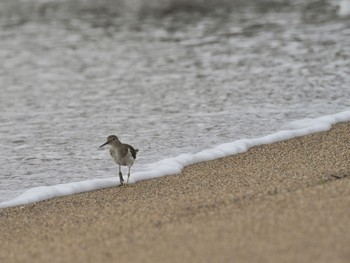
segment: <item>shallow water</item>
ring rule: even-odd
[[[121,23],[116,26],[97,26],[85,19],[53,20],[45,21],[35,20],[13,26],[3,24],[0,33],[0,111],[0,201],[11,199],[28,189],[36,186],[58,184],[97,178],[104,178],[116,175],[117,169],[109,158],[107,150],[102,151],[98,149],[108,135],[117,134],[123,142],[131,144],[140,149],[137,161],[131,171],[140,171],[146,169],[150,163],[185,153],[192,153],[238,139],[259,137],[282,129],[284,125],[294,120],[336,113],[349,108],[350,76],[350,19],[341,18],[331,11],[320,14],[315,6],[315,12],[293,7],[267,11],[248,8],[223,16],[207,14],[195,19],[186,19],[192,14],[185,14],[144,20],[140,23],[126,24]]]

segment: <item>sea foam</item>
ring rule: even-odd
[[[341,122],[350,121],[350,110],[334,114],[312,119],[302,119],[285,125],[286,129],[263,137],[250,139],[244,139],[238,140],[228,143],[221,144],[214,148],[205,150],[194,154],[182,154],[176,157],[166,159],[150,164],[148,170],[133,173],[130,179],[130,183],[134,183],[138,181],[161,177],[162,176],[179,174],[185,166],[191,165],[200,162],[209,161],[227,156],[245,152],[252,147],[272,143],[323,131],[327,131],[335,124]],[[33,203],[57,197],[64,196],[105,188],[119,186],[119,179],[115,177],[113,178],[90,180],[50,186],[42,186],[33,188],[25,192],[13,200],[7,201],[0,203],[0,208],[11,207]]]

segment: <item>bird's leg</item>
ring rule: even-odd
[[[120,184],[121,186],[124,185],[124,181],[121,170],[121,166],[119,164],[119,172]]]
[[[128,170],[128,175],[127,180],[127,184],[129,184],[130,171],[131,167],[129,165]]]

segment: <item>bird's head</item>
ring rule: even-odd
[[[106,145],[109,144],[113,143],[112,142],[117,140],[118,142],[118,137],[115,135],[110,135],[109,137],[108,135],[106,142],[99,147],[101,148]]]

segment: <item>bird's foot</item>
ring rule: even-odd
[[[123,186],[124,184],[124,180],[121,172],[119,172],[119,174],[120,186]]]

